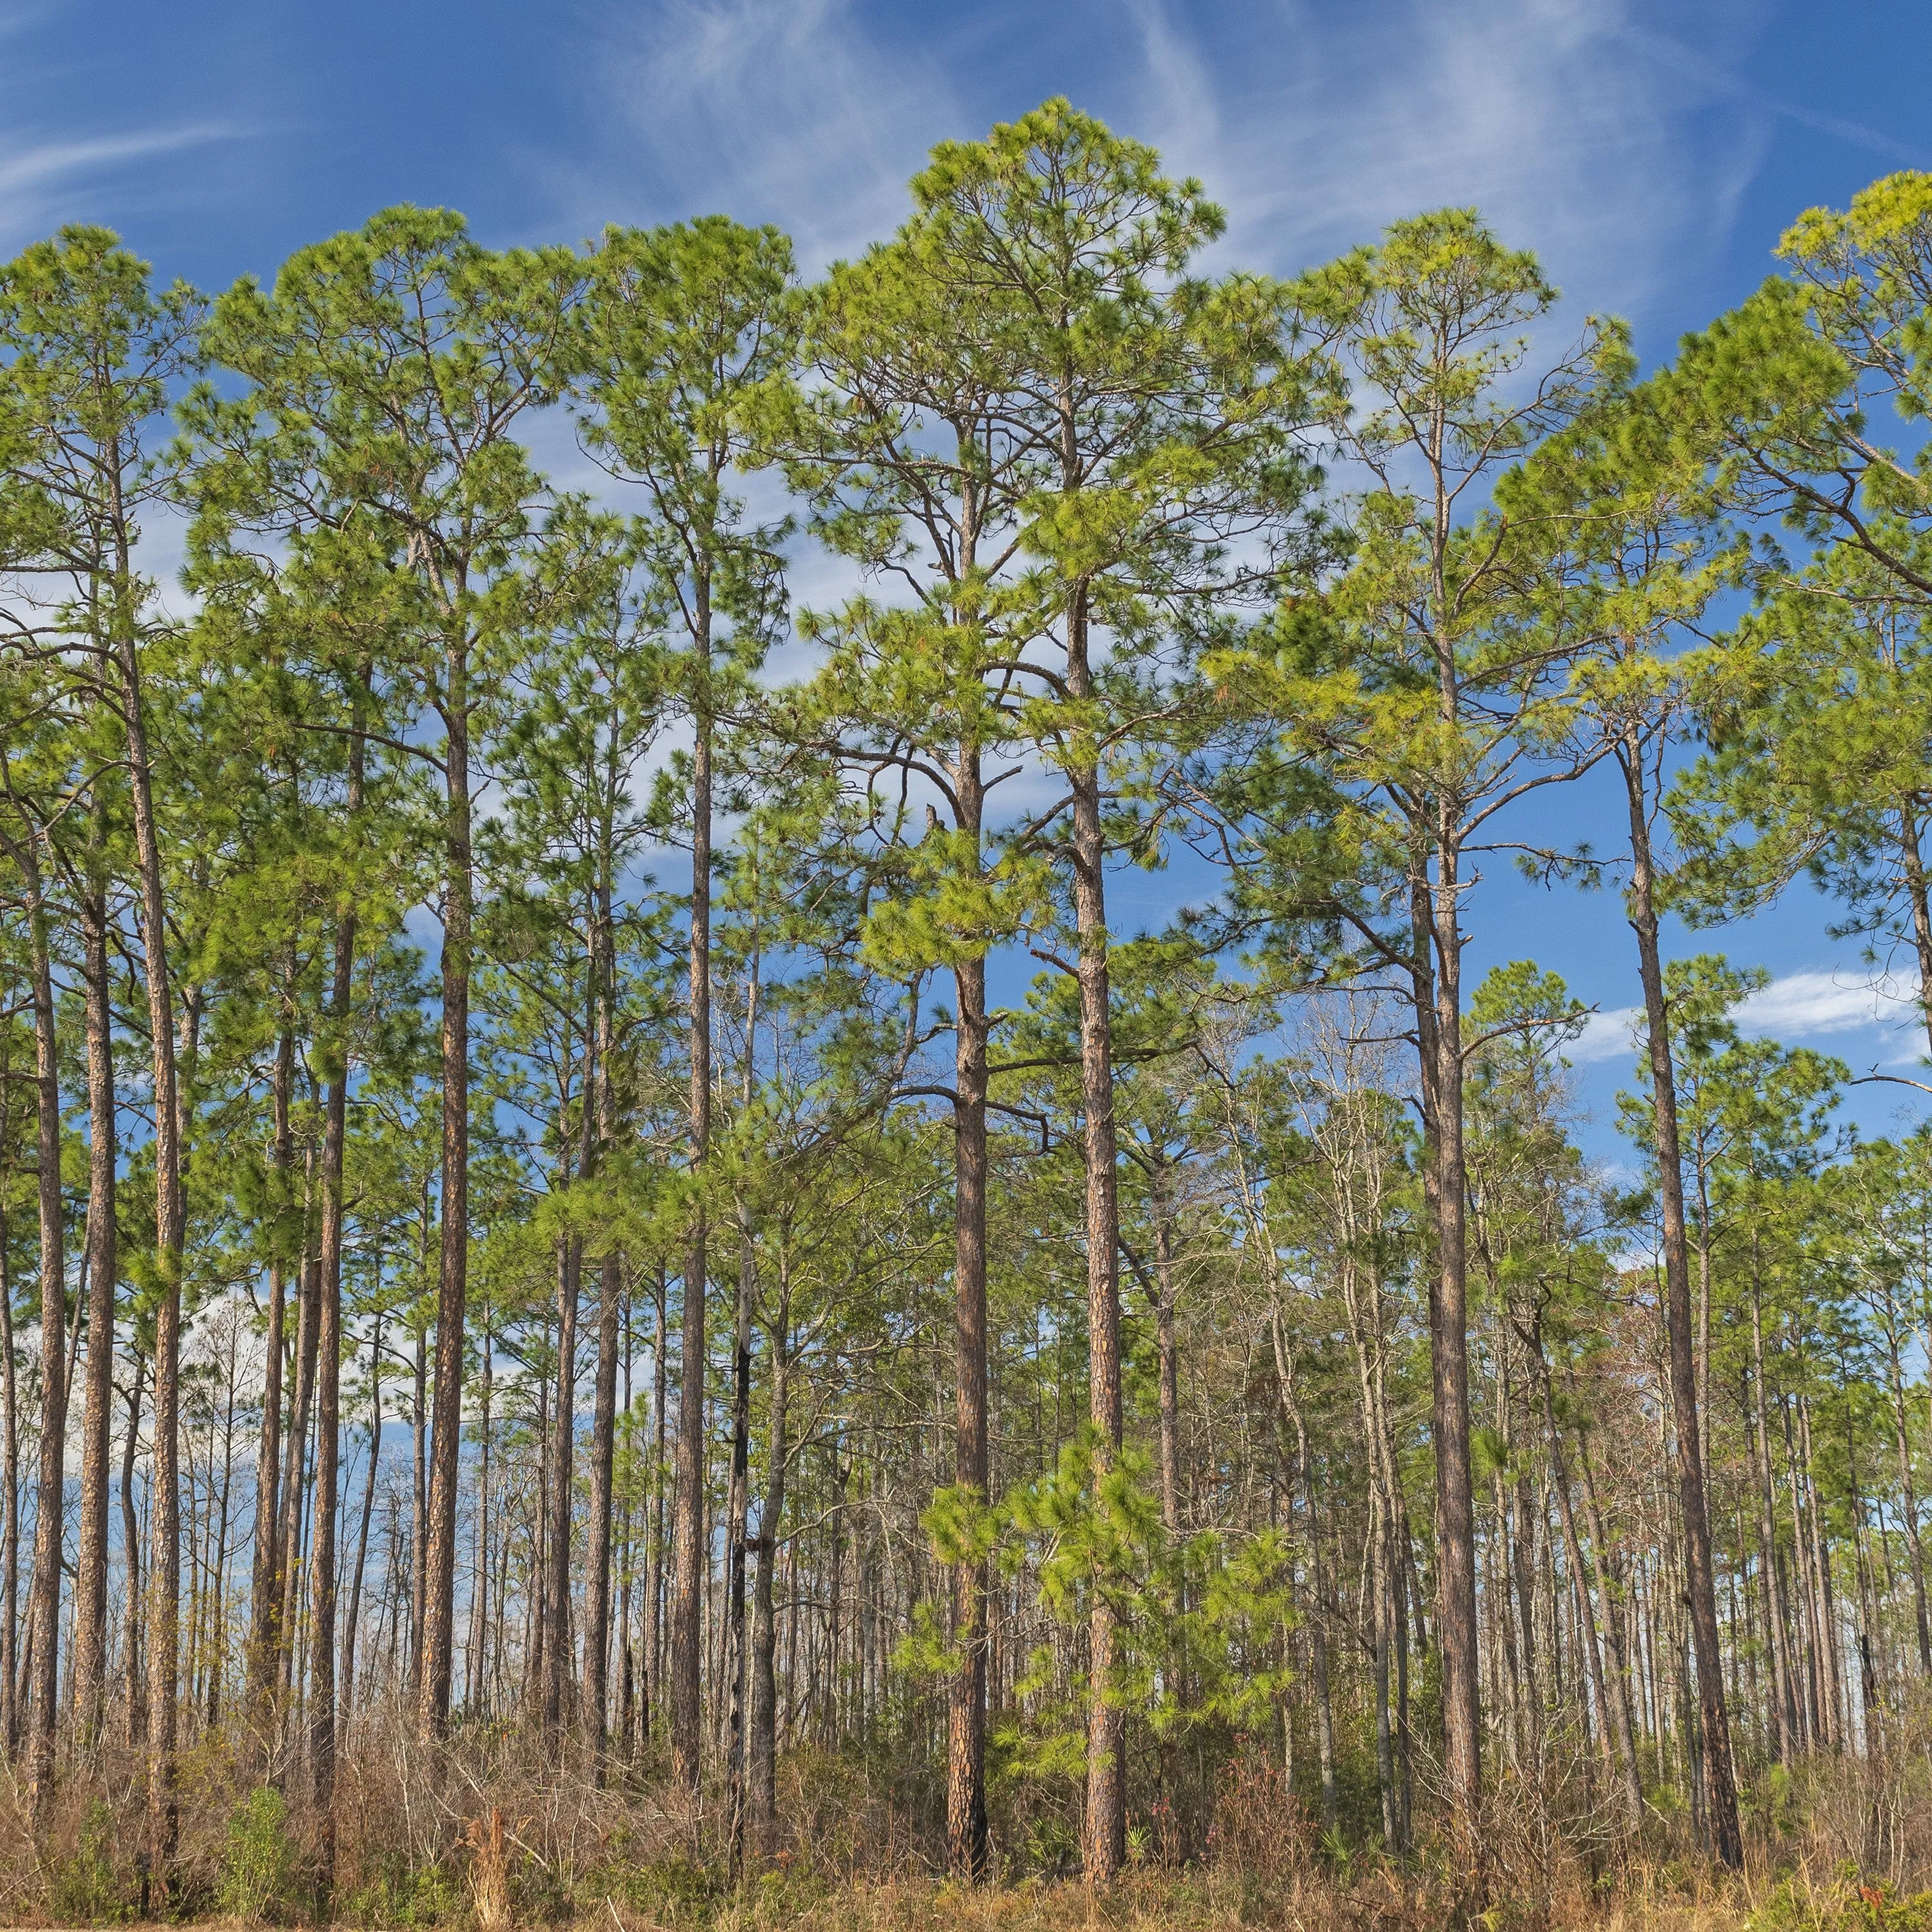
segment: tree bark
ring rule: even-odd
[[[152,1068],[158,1297],[154,1344],[153,1447],[146,1664],[148,1879],[167,1898],[179,1832],[176,1772],[180,1579],[178,1424],[182,1261],[184,1235],[181,1107],[167,946],[164,880],[133,613],[133,578],[118,461],[110,472],[115,495],[116,540],[112,651],[120,684],[139,875]]]
[[[380,1460],[382,1427],[381,1379],[382,1319],[379,1308],[372,1333],[370,1359],[371,1415],[369,1457],[347,1611],[343,1625],[339,1684],[340,1694],[340,1730],[345,1730],[350,1720],[356,1692],[355,1666],[364,1580]]]
[[[1445,1771],[1459,1828],[1469,1840],[1464,1849],[1472,1858],[1480,1850],[1472,1836],[1481,1792],[1480,1688],[1473,1480],[1471,1461],[1467,1330],[1466,1172],[1464,1148],[1464,1066],[1460,1010],[1461,950],[1458,856],[1444,808],[1437,830],[1437,875],[1430,896],[1430,932],[1435,947],[1434,1010],[1426,1035],[1434,1058],[1433,1198],[1430,1204],[1435,1240],[1429,1299],[1432,1357],[1432,1431],[1436,1452],[1437,1623],[1442,1670]]]
[[[768,1467],[760,1516],[758,1569],[754,1585],[751,1641],[752,1677],[747,1783],[752,1840],[759,1859],[767,1862],[776,1856],[778,1834],[776,1764],[778,1709],[776,1662],[777,1636],[774,1586],[784,1502],[788,1456],[787,1427],[790,1357],[789,1281],[781,1276],[778,1309],[770,1328],[772,1374],[768,1424]]]
[[[28,825],[17,849],[28,903],[32,1001],[34,1036],[42,1402],[32,1617],[34,1631],[28,1774],[36,1829],[44,1832],[50,1818],[55,1786],[59,1617],[62,1568],[67,1404],[64,1218],[61,1179],[61,1112],[57,1042],[47,920],[38,850],[38,830]]]
[[[277,1544],[277,1646],[273,1685],[278,1714],[274,1736],[281,1739],[293,1678],[300,1592],[304,1512],[320,1343],[321,1276],[319,1257],[305,1248],[300,1264],[295,1388],[290,1430],[284,1442]],[[309,1161],[310,1179],[314,1178],[314,1150]]]
[[[439,1739],[446,1730],[450,1708],[453,1654],[457,1516],[469,1229],[468,1191],[470,1005],[474,892],[470,760],[468,644],[462,639],[446,652],[444,699],[446,800],[441,988],[442,1126],[440,1230],[433,1417],[418,1686],[418,1724],[425,1738]]]
[[[651,1483],[647,1499],[645,1596],[643,1616],[644,1686],[640,1720],[640,1739],[649,1743],[662,1692],[664,1531],[668,1384],[668,1283],[665,1269],[660,1266],[655,1281],[652,1392],[652,1430],[650,1459]]]
[[[1171,1177],[1166,1157],[1157,1154],[1150,1176],[1150,1204],[1154,1219],[1156,1302],[1155,1309],[1158,1380],[1160,1478],[1162,1526],[1170,1538],[1180,1532],[1179,1478],[1178,1363],[1175,1328],[1176,1298],[1173,1250],[1174,1204],[1170,1195]]]
[[[1929,1618],[1918,1508],[1912,1469],[1906,1404],[1896,1317],[1888,1304],[1886,1323],[1889,1390],[1892,1401],[1895,1446],[1913,1597],[1916,1636],[1922,1672],[1932,1672],[1932,1618]]]
[[[350,1029],[358,920],[353,899],[346,896],[338,912],[329,1014],[334,1034],[325,1101],[318,1336],[317,1439],[310,1598],[312,1623],[309,1746],[316,1834],[316,1881],[321,1910],[326,1918],[334,1882],[336,1844],[334,1802],[337,1745],[336,1623],[344,1190],[347,1093],[350,1075]],[[346,812],[352,829],[361,813],[364,776],[364,699],[370,672],[365,666],[358,677],[349,758]]]
[[[1619,740],[1616,752],[1626,782],[1632,860],[1629,920],[1636,938],[1646,1018],[1666,1282],[1671,1394],[1676,1420],[1677,1462],[1688,1594],[1701,1712],[1705,1796],[1714,1850],[1720,1862],[1733,1870],[1742,1867],[1742,1850],[1729,1720],[1725,1703],[1693,1343],[1691,1298],[1675,1078],[1654,904],[1645,745],[1634,730]]]
[[[1533,1331],[1528,1339],[1551,1456],[1551,1482],[1556,1491],[1565,1550],[1573,1574],[1588,1682],[1597,1711],[1604,1748],[1615,1765],[1623,1798],[1626,1830],[1635,1831],[1642,1821],[1642,1793],[1632,1742],[1615,1709],[1603,1660],[1597,1616],[1576,1522],[1570,1479],[1554,1408],[1550,1376],[1542,1352],[1540,1334]],[[1602,1549],[1598,1544],[1599,1581],[1607,1605],[1607,1586],[1601,1580]]]
[[[987,1103],[988,1025],[984,956],[956,964],[954,1357],[955,1403],[954,1484],[976,1508],[988,1503],[990,1481],[986,1316]],[[947,1849],[949,1870],[956,1879],[977,1882],[990,1868],[984,1774],[987,1696],[987,1564],[969,1552],[952,1565],[952,1646],[958,1660],[951,1684],[948,1718]],[[968,862],[978,868],[984,795],[980,756],[970,745],[961,748],[955,773],[958,829],[969,842]]]
[[[578,1310],[580,1286],[582,1238],[574,1233],[565,1236],[560,1246],[557,1285],[558,1346],[549,1462],[548,1542],[544,1586],[546,1637],[543,1657],[542,1714],[546,1743],[553,1750],[560,1744],[572,1672],[570,1598]]]
[[[593,1407],[588,1574],[586,1577],[584,1672],[584,1720],[592,1780],[601,1782],[606,1756],[610,1633],[611,1564],[616,1376],[622,1297],[621,1257],[612,1249],[600,1261],[596,1374]],[[597,1156],[600,1163],[614,1141],[616,1126],[612,1062],[614,1049],[614,965],[608,871],[599,888],[592,951],[591,976],[596,1010]]]
[[[1094,1504],[1118,1460],[1124,1434],[1120,1322],[1117,1151],[1111,1048],[1108,958],[1099,753],[1088,728],[1068,758],[1068,776],[1072,796],[1071,856],[1076,930],[1085,1184],[1090,1418],[1095,1438]],[[1105,1882],[1118,1874],[1125,1858],[1124,1720],[1114,1678],[1118,1637],[1110,1580],[1096,1577],[1090,1614],[1088,1738],[1084,1866],[1089,1882]],[[1083,586],[1070,603],[1067,635],[1068,695],[1076,705],[1091,700],[1093,682],[1088,652],[1086,596]]]
[[[269,1301],[265,1345],[262,1417],[257,1460],[251,1596],[251,1630],[247,1668],[248,1704],[262,1750],[268,1749],[272,1730],[275,1664],[279,1654],[282,1562],[280,1552],[281,1436],[286,1316],[286,1280],[280,1228],[277,1226],[269,1268]],[[275,1210],[278,1222],[287,1208],[281,1196],[292,1157],[290,1109],[293,1075],[293,1040],[286,1024],[279,1035],[271,1086],[272,1168],[278,1178]]]
[[[704,1534],[706,1322],[709,1228],[701,1192],[691,1220],[685,1271],[681,1333],[681,1370],[674,1519],[670,1643],[670,1696],[674,1776],[688,1791],[695,1791],[700,1778],[703,1717],[701,1699],[702,1597],[706,1556]],[[701,578],[693,642],[698,717],[692,766],[692,868],[688,934],[689,1123],[691,1165],[701,1187],[708,1154],[711,1122],[710,898],[712,824],[712,728],[710,712],[710,635],[708,586]]]
[[[98,874],[100,824],[98,816],[89,847],[90,873],[80,896],[88,1105],[89,1177],[86,1231],[88,1283],[86,1312],[88,1348],[82,1439],[82,1492],[76,1580],[74,1666],[79,1744],[90,1754],[99,1747],[104,1718],[110,1431],[118,1258],[116,1190],[118,1146],[106,892]]]

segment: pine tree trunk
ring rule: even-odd
[[[382,1424],[381,1382],[382,1318],[379,1308],[372,1333],[370,1359],[371,1418],[368,1462],[347,1610],[343,1625],[340,1672],[340,1730],[345,1732],[350,1720],[356,1693],[355,1667],[366,1562],[380,1456]]]
[[[703,1718],[701,1683],[703,1590],[706,1562],[704,1514],[708,1228],[702,1198],[692,1213],[685,1270],[681,1336],[681,1374],[674,1512],[670,1646],[670,1696],[674,1777],[687,1791],[695,1791],[700,1778]],[[703,614],[694,645],[700,699],[697,738],[693,752],[692,902],[690,908],[688,987],[691,1165],[701,1179],[708,1154],[711,1112],[710,897],[712,744],[709,702],[710,641],[707,603],[700,602]]]
[[[247,1669],[248,1704],[262,1751],[271,1749],[275,1660],[279,1653],[281,1560],[279,1546],[283,1376],[285,1352],[286,1276],[278,1226],[270,1262],[262,1421],[256,1469],[251,1605],[252,1619]],[[287,1209],[281,1193],[292,1159],[290,1110],[293,1074],[293,1040],[286,1024],[279,1035],[271,1086],[272,1168],[277,1178],[276,1212],[278,1221]]]
[[[607,1749],[616,1376],[622,1297],[622,1262],[617,1252],[607,1252],[600,1262],[596,1371],[593,1406],[588,1574],[586,1577],[584,1674],[584,1720],[592,1779],[602,1781]],[[608,878],[600,884],[592,949],[591,978],[596,1009],[597,1154],[600,1162],[614,1142],[616,1126],[613,1084],[614,968],[611,937],[610,896]]]
[[[561,1742],[572,1670],[570,1598],[578,1310],[580,1286],[582,1246],[580,1237],[572,1234],[560,1243],[557,1282],[558,1348],[548,1466],[549,1487],[545,1620],[541,1710],[547,1748],[555,1750]]]
[[[10,1250],[4,1207],[0,1207],[0,1411],[4,1411],[4,1522],[0,1526],[0,1610],[4,1610],[4,1623],[0,1628],[0,1748],[10,1763],[15,1759],[20,1742],[20,1714],[16,1693],[20,1664],[19,1583],[20,1514],[18,1391],[12,1314],[14,1287],[10,1268]]]
[[[955,965],[956,1021],[954,1344],[955,1413],[953,1480],[956,1489],[982,1504],[989,1500],[986,1306],[986,1238],[988,1040],[985,960],[981,957]],[[951,1684],[948,1716],[947,1867],[954,1878],[976,1882],[989,1868],[985,1779],[987,1676],[986,1564],[970,1555],[952,1565],[952,1642],[958,1661]],[[956,776],[959,830],[970,838],[976,867],[983,795],[978,754],[962,751]]]
[[[1928,877],[1922,847],[1922,830],[1919,809],[1909,807],[1901,815],[1900,838],[1902,868],[1911,915],[1916,954],[1921,980],[1919,1002],[1929,1049],[1932,1048],[1932,904],[1929,904]]]
[[[277,1544],[278,1558],[276,1663],[274,1681],[278,1713],[276,1735],[280,1739],[290,1708],[289,1696],[294,1678],[304,1519],[304,1512],[318,1360],[321,1312],[321,1276],[318,1256],[305,1252],[302,1258],[298,1313],[295,1391],[289,1431],[284,1443]]]
[[[1471,1462],[1467,1328],[1466,1177],[1464,1148],[1464,1075],[1460,1005],[1461,936],[1458,855],[1444,807],[1436,831],[1437,875],[1430,898],[1430,932],[1435,950],[1434,1006],[1426,1038],[1433,1057],[1434,1124],[1430,1218],[1435,1239],[1429,1300],[1432,1362],[1432,1433],[1436,1451],[1437,1624],[1442,1671],[1445,1772],[1465,1860],[1479,1866],[1480,1847],[1474,1835],[1481,1794],[1480,1688],[1473,1480]]]
[[[462,1382],[469,1238],[468,1192],[470,1003],[474,892],[467,640],[459,640],[446,652],[444,700],[446,799],[441,984],[442,1127],[440,1228],[433,1418],[419,1665],[418,1725],[426,1738],[440,1738],[447,1727],[451,1703]]]
[[[317,1890],[325,1917],[334,1882],[336,1842],[334,1800],[337,1744],[336,1650],[337,1548],[339,1501],[340,1390],[346,1106],[350,1071],[350,1034],[358,920],[352,904],[338,912],[329,1014],[335,1034],[325,1100],[318,1335],[317,1442],[310,1594],[312,1623],[309,1744],[316,1828]],[[368,676],[365,668],[358,682],[350,752],[346,808],[352,826],[362,808],[365,756],[362,697]]]
[[[771,1330],[771,1383],[768,1424],[768,1463],[759,1525],[758,1564],[754,1586],[751,1640],[752,1670],[747,1784],[752,1842],[760,1862],[768,1862],[778,1853],[776,1779],[777,1684],[776,1662],[777,1635],[774,1586],[784,1505],[788,1460],[787,1411],[790,1362],[789,1283],[781,1282],[778,1306]]]
[[[1706,1809],[1716,1856],[1730,1869],[1742,1866],[1742,1850],[1729,1720],[1725,1706],[1691,1324],[1692,1313],[1675,1077],[1654,905],[1645,745],[1634,731],[1616,747],[1626,782],[1631,845],[1630,922],[1636,938],[1645,1003],[1663,1227],[1671,1393],[1676,1418],[1677,1458],[1686,1583],[1699,1689]]]
[[[46,916],[35,829],[28,826],[16,850],[26,892],[34,1042],[42,1395],[32,1616],[35,1630],[28,1770],[35,1828],[44,1833],[50,1820],[55,1791],[58,1647],[65,1488],[66,1369],[64,1211],[61,1182],[61,1110],[58,1050]]]
[[[110,1467],[116,1297],[118,1266],[116,1202],[118,1141],[106,893],[95,871],[101,834],[98,816],[89,846],[90,875],[81,897],[88,1104],[89,1178],[86,1231],[88,1279],[86,1319],[88,1353],[82,1438],[82,1492],[75,1594],[74,1681],[79,1743],[89,1754],[99,1748],[104,1721]]]
[[[128,1744],[131,1754],[139,1750],[146,1738],[145,1673],[142,1630],[141,1540],[134,1494],[134,1474],[137,1453],[140,1416],[147,1358],[137,1351],[134,1355],[132,1379],[126,1395],[128,1418],[121,1462],[119,1488],[124,1552],[128,1574],[122,1662]]]
[[[644,1678],[640,1721],[641,1740],[648,1745],[662,1699],[665,1475],[668,1426],[668,1281],[661,1267],[655,1285],[651,1484],[647,1498],[646,1580],[642,1641]]]
[[[1072,801],[1072,870],[1077,934],[1085,1188],[1090,1417],[1095,1435],[1094,1500],[1118,1460],[1123,1437],[1123,1394],[1118,1264],[1118,1214],[1101,794],[1097,747],[1076,746],[1067,769]],[[1088,1747],[1084,1865],[1089,1882],[1106,1882],[1119,1873],[1125,1858],[1124,1722],[1115,1676],[1118,1652],[1117,1616],[1106,1580],[1096,1580],[1090,1614]],[[1091,699],[1084,588],[1074,598],[1068,617],[1068,693],[1076,704]]]
[[[1625,1829],[1634,1831],[1641,1822],[1642,1794],[1628,1736],[1617,1724],[1601,1654],[1598,1618],[1576,1524],[1570,1480],[1555,1413],[1549,1373],[1542,1355],[1540,1336],[1532,1336],[1532,1362],[1536,1374],[1551,1459],[1551,1480],[1557,1497],[1565,1549],[1574,1580],[1576,1605],[1588,1684],[1598,1718],[1603,1748],[1615,1765],[1623,1793]],[[1600,1574],[1602,1551],[1598,1545]]]
[[[152,1068],[153,1138],[156,1210],[155,1265],[160,1291],[155,1301],[152,1486],[146,1672],[149,1883],[168,1898],[179,1830],[176,1783],[180,1592],[178,1426],[182,1262],[184,1236],[184,1204],[182,1183],[182,1100],[177,1076],[174,1004],[168,962],[164,879],[133,616],[134,592],[116,467],[113,471],[120,549],[116,561],[113,653],[118,675],[139,876]]]
[[[1922,1672],[1932,1672],[1932,1618],[1929,1618],[1918,1508],[1913,1474],[1906,1402],[1896,1325],[1888,1318],[1888,1366],[1894,1418],[1895,1446],[1913,1597],[1915,1631]]]

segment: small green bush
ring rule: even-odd
[[[288,1832],[286,1804],[280,1792],[264,1786],[254,1790],[230,1820],[216,1890],[217,1906],[223,1913],[251,1922],[266,1921],[288,1906],[299,1868],[298,1850]]]
[[[1815,1891],[1787,1878],[1773,1889],[1747,1920],[1748,1932],[1932,1932],[1932,1891],[1899,1898],[1886,1886],[1858,1883],[1856,1872],[1841,1870],[1838,1882],[1826,1890]]]
[[[365,1867],[360,1882],[338,1895],[337,1913],[342,1923],[379,1932],[391,1932],[391,1928],[422,1928],[448,1922],[460,1916],[458,1892],[449,1874],[437,1864],[412,1868],[406,1854],[398,1852],[382,1854],[377,1862]]]
[[[728,1886],[727,1875],[713,1867],[682,1858],[672,1857],[639,1863],[614,1861],[589,1870],[575,1889],[579,1899],[612,1898],[633,1912],[671,1924],[707,1923]]]
[[[49,1904],[52,1916],[62,1923],[114,1923],[134,1916],[134,1901],[115,1856],[116,1831],[113,1814],[105,1802],[96,1798],[83,1816],[77,1847],[72,1858],[55,1862],[50,1875]]]

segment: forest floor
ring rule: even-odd
[[[1787,1875],[1772,1885],[1744,1880],[1729,1886],[1641,1882],[1602,1898],[1558,1895],[1531,1900],[1498,1898],[1477,1912],[1434,1888],[1382,1870],[1350,1881],[1312,1872],[1274,1881],[1222,1874],[1136,1875],[1102,1892],[1076,1881],[1032,1881],[968,1891],[939,1882],[900,1880],[807,1890],[774,1883],[699,1910],[666,1900],[660,1910],[604,1900],[594,1910],[553,1920],[521,1915],[494,1922],[461,1909],[436,1923],[482,1932],[547,1926],[551,1932],[1242,1932],[1277,1927],[1282,1932],[1932,1932],[1932,1892],[1902,1900],[1841,1877],[1819,1886]],[[203,1932],[254,1932],[262,1922],[213,1916],[194,1921]],[[122,1932],[162,1932],[161,1925],[132,1922]],[[284,1915],[284,1927],[305,1922]]]

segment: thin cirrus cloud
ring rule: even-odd
[[[906,212],[905,182],[936,140],[974,135],[1057,92],[1158,146],[1173,170],[1198,175],[1231,214],[1223,260],[1286,273],[1365,240],[1400,215],[1444,204],[1480,206],[1506,240],[1537,248],[1582,306],[1632,311],[1670,298],[1686,261],[1724,241],[1784,111],[1733,71],[1768,11],[1766,0],[1714,7],[1698,20],[1699,44],[1662,28],[1666,14],[1641,0],[1476,0],[1448,9],[1413,0],[1366,8],[1264,0],[1234,28],[1220,10],[1178,0],[1074,0],[1044,16],[1036,4],[995,0],[936,24],[859,0],[672,0],[649,8],[613,8],[603,15],[590,82],[597,133],[562,193],[587,216],[647,185],[651,217],[717,207],[790,229],[808,267],[890,231]]]
[[[1876,1028],[1892,1030],[1921,1024],[1917,976],[1888,976],[1860,980],[1830,970],[1808,970],[1780,976],[1740,1004],[1733,1016],[1745,1032],[1801,1041]],[[1642,1010],[1633,1006],[1600,1012],[1592,1016],[1579,1038],[1565,1049],[1566,1057],[1576,1064],[1586,1064],[1624,1058],[1636,1050]]]
[[[604,205],[618,152],[627,153],[631,178],[641,148],[654,206],[634,212],[656,218],[723,210],[748,221],[777,221],[791,233],[808,268],[890,232],[906,213],[904,183],[933,141],[960,130],[960,102],[940,60],[889,48],[843,0],[671,0],[650,8],[616,8],[607,16],[597,52],[596,92],[604,115],[605,163],[587,162],[568,192],[597,220],[621,212]]]
[[[232,139],[236,130],[214,123],[198,123],[87,138],[0,140],[0,245],[12,247],[67,220],[124,209],[135,176],[148,171],[160,159]]]

